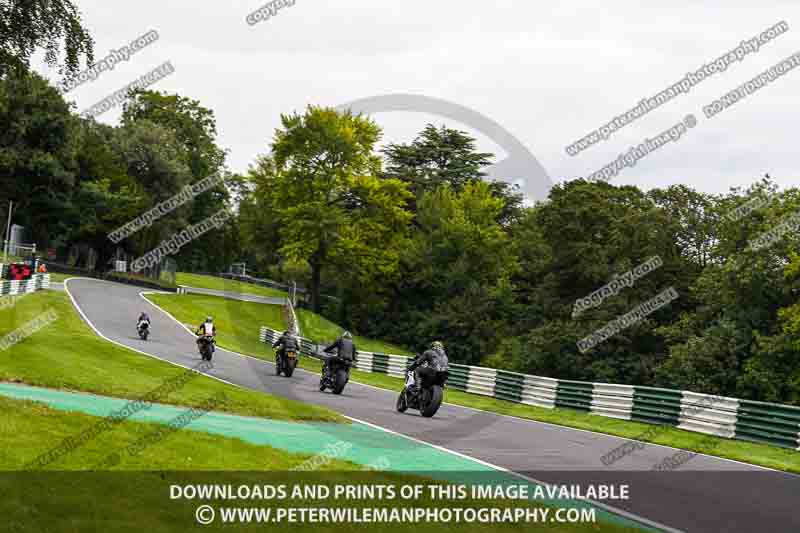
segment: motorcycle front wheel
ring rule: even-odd
[[[400,393],[396,404],[396,408],[398,412],[402,413],[406,411],[408,407],[406,398],[405,387]]]
[[[287,377],[291,377],[297,364],[297,360],[295,359],[291,359],[286,362],[286,367],[284,370],[284,375]]]

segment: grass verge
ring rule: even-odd
[[[67,279],[71,277],[76,277],[76,276],[69,274],[65,274],[53,272],[49,272],[51,282],[55,282],[62,283]]]
[[[21,382],[29,385],[90,392],[102,395],[130,398],[137,398],[155,389],[168,380],[184,373],[185,369],[143,355],[110,343],[99,337],[81,320],[65,293],[56,291],[40,291],[16,300],[14,307],[0,310],[0,337],[28,323],[51,309],[57,314],[57,320],[4,351],[0,351],[0,381]],[[344,418],[329,409],[309,405],[246,389],[237,388],[205,376],[198,376],[179,389],[159,399],[161,403],[199,407],[205,399],[223,390],[229,398],[224,410],[231,413],[284,420],[328,421],[345,422]]]
[[[236,280],[231,280],[205,275],[178,272],[176,275],[176,284],[200,288],[269,297],[275,297],[284,298],[288,296],[286,292],[281,290],[262,286]]]
[[[300,309],[296,311],[301,330],[303,336],[317,342],[331,342],[337,338],[343,331],[342,327],[327,319],[309,310],[304,309]],[[398,346],[378,340],[363,337],[358,335],[354,335],[354,341],[358,349],[365,351],[402,355],[409,355],[412,353],[407,350]]]
[[[141,449],[137,454],[118,453],[119,461],[115,466],[107,465],[102,469],[124,470],[288,470],[308,459],[309,455],[291,453],[268,446],[255,445],[242,440],[189,429],[182,429],[170,433],[167,437]],[[0,409],[4,412],[0,433],[4,445],[0,451],[0,470],[19,470],[26,464],[68,438],[77,435],[100,422],[103,418],[77,412],[67,412],[52,408],[42,403],[0,396]],[[52,464],[48,469],[69,470],[92,470],[115,451],[121,452],[130,445],[147,439],[160,424],[125,419]],[[321,467],[327,470],[353,470],[361,467],[344,461],[332,460]]]

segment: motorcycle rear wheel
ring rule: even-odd
[[[421,401],[420,412],[423,417],[433,417],[438,410],[442,402],[443,396],[443,390],[441,386],[437,385],[433,385],[429,392],[425,394]]]
[[[339,369],[336,373],[334,379],[333,393],[338,395],[342,393],[348,380],[347,370],[343,369]]]

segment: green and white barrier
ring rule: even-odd
[[[38,290],[48,289],[50,286],[50,274],[34,274],[29,280],[0,280],[0,296],[11,295],[16,295],[34,292]]]
[[[665,424],[689,431],[736,439],[767,443],[800,450],[800,407],[760,402],[660,388],[564,380],[528,375],[502,370],[455,364],[451,364],[448,387],[465,392],[546,408],[560,407],[580,410],[597,415],[654,424]],[[355,368],[362,371],[381,373],[402,378],[412,359],[405,356],[359,351]],[[320,358],[323,347],[301,337],[301,354]],[[260,341],[273,343],[281,333],[262,326],[260,333]]]

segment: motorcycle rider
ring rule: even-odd
[[[414,389],[417,388],[419,381],[417,370],[420,366],[425,365],[432,368],[437,371],[447,371],[449,364],[449,360],[444,349],[443,343],[439,341],[434,341],[424,353],[416,357],[409,368],[408,371],[413,378],[413,382],[410,386]]]
[[[149,327],[151,322],[149,317],[146,312],[142,312],[139,317],[137,321],[137,330],[141,330],[142,324],[146,323],[149,329]]]
[[[272,348],[279,347],[278,354],[282,359],[285,355],[286,351],[292,351],[299,352],[299,343],[296,336],[292,335],[290,331],[286,330],[277,341],[273,343]]]
[[[323,350],[326,353],[331,353],[335,350],[337,350],[336,355],[340,358],[352,362],[356,362],[357,349],[352,339],[352,336],[350,332],[345,330],[339,338]],[[328,377],[330,373],[330,366],[329,362],[331,358],[326,358],[324,362],[323,371],[323,376]]]
[[[212,353],[215,352],[215,346],[214,339],[216,335],[216,328],[213,322],[213,318],[209,315],[204,322],[200,324],[195,333],[195,334],[199,336],[197,340],[198,348],[201,341],[205,338],[210,338],[211,341]]]

